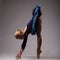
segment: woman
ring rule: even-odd
[[[22,30],[18,29],[15,34],[16,39],[23,39],[23,44],[22,42],[21,48],[18,53],[16,57],[17,59],[21,58],[21,56],[25,48],[27,41],[28,36],[31,32],[31,35],[35,35],[36,33],[37,37],[37,58],[39,59],[40,58],[41,48],[42,41],[41,34],[41,15],[42,15],[40,6],[38,5],[33,9],[32,16],[33,14],[32,18],[28,23],[24,30]]]

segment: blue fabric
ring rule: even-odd
[[[34,12],[33,16],[36,16],[34,15],[38,14],[38,12],[40,9],[41,8],[37,5],[34,10]]]
[[[27,40],[29,34],[30,32],[33,36],[36,32],[36,26],[35,26],[37,21],[39,17],[40,15],[41,17],[41,13],[40,8],[38,5],[34,8],[33,15],[32,19],[28,22],[27,26],[27,30],[24,35],[24,39],[22,44],[21,47],[23,50],[24,50],[26,46]]]
[[[33,19],[32,19],[28,22],[27,26],[27,30],[29,31],[30,34],[32,30]]]
[[[38,6],[37,5],[34,11],[33,19],[32,30],[32,35],[36,34],[35,33],[36,28],[35,25],[39,17],[39,13],[40,7]]]
[[[38,14],[33,18],[32,30],[31,34],[32,33],[33,36],[35,33],[36,29],[35,24],[37,20]]]

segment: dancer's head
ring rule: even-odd
[[[24,37],[23,31],[18,29],[15,33],[15,38],[18,39],[23,39]]]
[[[39,18],[42,14],[41,9],[42,8],[38,5],[35,5],[37,6],[33,9],[32,14],[34,17],[37,13]]]

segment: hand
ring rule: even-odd
[[[20,50],[16,56],[16,59],[21,59],[21,54],[22,56],[23,49],[20,49]]]
[[[21,59],[21,54],[18,53],[16,57],[16,59]]]

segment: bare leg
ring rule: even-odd
[[[41,35],[38,37],[37,38],[37,57],[39,60],[41,51],[41,46],[42,42]]]
[[[37,23],[37,58],[39,59],[40,58],[41,48],[42,42],[41,31],[41,18],[40,18]]]

